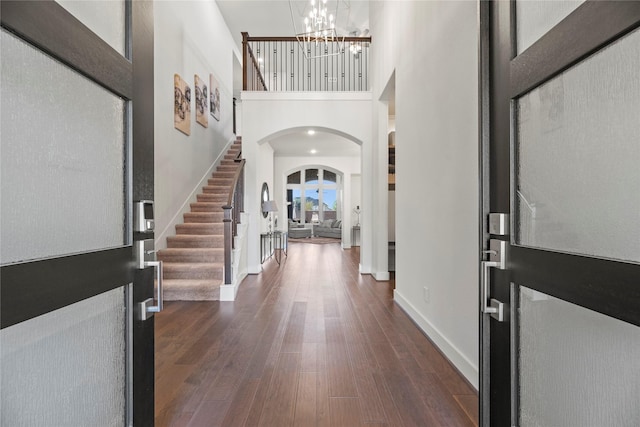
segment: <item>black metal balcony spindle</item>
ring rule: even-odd
[[[299,91],[365,91],[369,89],[369,76],[368,65],[370,58],[368,50],[371,38],[350,38],[324,41],[323,39],[301,42],[294,38],[286,38],[250,37],[243,32],[244,59],[245,67],[244,74],[246,90]]]

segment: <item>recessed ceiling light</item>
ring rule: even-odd
[[[317,150],[315,149],[311,149],[310,152],[312,154],[316,154],[317,152]]]
[[[313,135],[315,134],[315,130],[314,130],[311,129],[307,131],[308,135]]]

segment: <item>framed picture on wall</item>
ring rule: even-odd
[[[205,82],[197,75],[194,76],[195,84],[195,89],[196,97],[195,101],[196,117],[196,122],[206,128],[208,127],[209,94],[209,90]]]
[[[174,124],[175,128],[187,135],[190,135],[190,112],[191,90],[188,84],[183,80],[179,74],[174,74]]]
[[[210,74],[210,113],[216,120],[220,121],[220,104],[221,102],[220,97],[219,82],[213,74]]]

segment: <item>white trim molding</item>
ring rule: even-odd
[[[396,289],[394,292],[394,300],[398,305],[416,324],[429,338],[470,383],[477,391],[479,386],[479,374],[478,365],[474,363],[461,353],[457,347],[448,339],[405,298]]]

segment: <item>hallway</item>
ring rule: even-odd
[[[167,302],[164,311],[156,316],[156,426],[271,426],[349,426],[477,426],[477,395],[392,300],[392,282],[376,282],[371,276],[358,274],[358,249],[342,250],[338,244],[315,244],[292,242],[280,267],[271,259],[264,263],[262,274],[246,277],[234,302]]]

